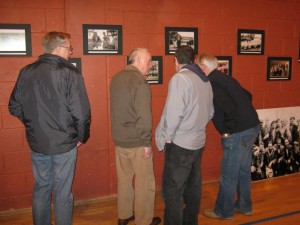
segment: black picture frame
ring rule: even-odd
[[[237,54],[242,55],[264,55],[264,47],[265,35],[265,31],[263,30],[252,30],[242,29],[238,29],[237,36]]]
[[[165,27],[165,54],[168,55],[174,55],[177,49],[180,45],[188,45],[192,47],[195,51],[197,55],[198,51],[198,28],[196,27]]]
[[[163,63],[162,56],[152,56],[152,67],[150,70],[149,74],[148,74],[146,79],[147,83],[152,84],[162,84],[163,82]],[[128,64],[129,58],[129,56],[127,56],[126,59],[126,64]]]
[[[232,76],[232,56],[216,56],[216,57],[218,60],[218,68],[216,68],[225,74],[229,76]]]
[[[85,55],[121,55],[123,51],[122,46],[122,25],[103,25],[87,24],[83,24],[83,51]]]
[[[69,58],[69,60],[68,61],[72,64],[79,69],[80,73],[82,73],[82,69],[81,58]]]
[[[31,34],[31,25],[29,24],[0,24],[0,56],[32,56]]]
[[[299,34],[299,43],[298,50],[299,48],[298,57],[298,61],[300,64],[300,32]]]
[[[152,67],[146,79],[149,84],[162,84],[163,82],[163,69],[162,56],[152,56]]]
[[[291,80],[292,64],[292,57],[268,57],[267,60],[267,80],[270,81],[286,81]]]

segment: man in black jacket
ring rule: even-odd
[[[73,197],[71,190],[74,174],[77,155],[77,148],[88,140],[90,135],[90,124],[91,120],[90,107],[85,87],[83,78],[78,69],[67,61],[72,52],[70,38],[70,34],[59,32],[49,32],[43,37],[42,44],[45,54],[40,56],[36,62],[26,66],[20,71],[19,76],[10,98],[9,103],[9,110],[11,114],[15,116],[25,125],[27,140],[31,149],[31,156],[34,179],[33,201],[32,205],[33,225],[51,225],[51,193],[54,192],[54,197],[55,225],[72,225]]]
[[[212,85],[214,97],[214,105],[215,113],[213,119],[213,123],[217,130],[222,136],[222,141],[223,155],[221,167],[221,174],[219,191],[214,209],[209,209],[204,211],[204,215],[210,218],[221,219],[232,219],[234,210],[247,216],[252,214],[252,203],[250,194],[251,190],[251,171],[252,147],[258,135],[259,127],[259,121],[258,116],[251,102],[253,96],[247,91],[233,78],[217,70],[218,64],[217,58],[208,54],[202,54],[199,58],[199,66],[208,77]],[[237,192],[237,199],[235,202],[235,195]]]

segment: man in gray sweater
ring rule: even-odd
[[[153,168],[151,141],[152,133],[151,96],[150,88],[144,77],[148,74],[152,66],[151,55],[147,49],[142,48],[138,48],[133,50],[130,54],[127,67],[115,75],[112,80],[110,87],[110,107],[112,131],[113,140],[116,146],[116,160],[118,183],[118,217],[119,215],[118,225],[126,225],[129,221],[134,220],[137,225],[155,225],[161,222],[160,217],[153,217],[154,213],[155,183]],[[135,176],[135,189],[133,189],[132,181]],[[133,216],[133,204],[135,214]]]
[[[164,225],[197,225],[200,206],[201,192],[201,182],[202,182],[200,169],[201,163],[201,158],[206,139],[206,127],[213,115],[213,97],[212,88],[208,80],[205,75],[198,66],[194,64],[195,54],[193,48],[186,46],[181,46],[175,54],[175,65],[177,73],[172,78],[169,83],[168,94],[162,117],[156,131],[156,143],[159,150],[163,150],[165,145],[165,160],[162,184],[162,189],[165,205]]]

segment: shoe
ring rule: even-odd
[[[238,209],[239,208],[234,208],[234,211],[241,214],[248,216],[251,216],[253,214],[252,211],[247,212],[243,212]]]
[[[130,221],[135,220],[135,216],[134,215],[126,219],[118,219],[118,225],[127,225]]]
[[[226,217],[221,217],[215,213],[214,209],[207,209],[206,211],[205,209],[203,214],[207,217],[215,219],[227,220],[231,220],[232,218],[233,217],[228,217],[224,218]]]
[[[150,225],[157,225],[161,223],[161,218],[159,217],[153,217],[153,219]]]

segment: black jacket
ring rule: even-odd
[[[259,124],[259,120],[258,115],[255,109],[252,104],[252,95],[239,84],[237,80],[217,70],[213,70],[208,76],[212,86],[214,97],[214,107],[215,111],[213,119],[214,124],[219,133],[230,133],[230,134],[244,131],[253,127]]]
[[[19,118],[25,126],[27,140],[32,150],[40,153],[53,155],[66,152],[72,150],[76,145],[78,141],[85,143],[89,137],[91,117],[89,102],[86,91],[83,78],[78,69],[63,58],[52,54],[45,54],[40,56],[38,60],[32,64],[28,65],[21,70],[17,81],[10,98],[9,103],[9,110],[11,114]]]

